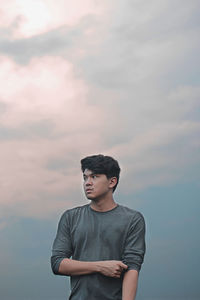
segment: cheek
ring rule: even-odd
[[[95,188],[98,190],[102,191],[107,190],[107,185],[103,183],[101,183]]]

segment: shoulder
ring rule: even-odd
[[[64,212],[61,216],[61,220],[69,220],[74,218],[75,216],[75,218],[79,215],[81,215],[86,211],[88,210],[89,204],[87,204],[85,205],[76,207],[68,209],[65,211]]]
[[[125,219],[127,223],[128,228],[143,228],[145,231],[145,220],[141,212],[138,211],[122,205],[119,205],[120,212],[122,212],[119,214],[123,215],[123,219]]]
[[[138,211],[124,206],[121,206],[121,208],[126,214],[126,219],[128,223],[128,236],[139,235],[140,235],[144,236],[146,229],[145,229],[146,227],[144,218],[141,212]]]
[[[66,210],[63,214],[63,215],[70,214],[68,215],[81,212],[88,209],[89,205],[90,204],[86,204],[86,205],[74,207]]]
[[[144,219],[144,218],[141,212],[138,211],[122,205],[118,205],[120,212],[128,217],[135,219]]]

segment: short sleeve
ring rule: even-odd
[[[70,229],[68,219],[68,215],[66,211],[62,216],[60,220],[58,225],[57,234],[53,244],[52,250],[51,263],[52,270],[54,274],[59,274],[58,269],[59,271],[59,266],[61,262],[64,258],[68,258],[71,257],[72,253],[72,244],[70,234]]]
[[[123,262],[128,265],[128,269],[126,270],[136,269],[134,270],[140,271],[142,263],[143,263],[145,251],[145,224],[144,217],[138,211],[137,213],[133,218],[129,227],[129,228],[125,242],[124,250],[123,255]]]

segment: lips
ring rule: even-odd
[[[92,191],[92,189],[86,189],[86,191],[87,193]]]

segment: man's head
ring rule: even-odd
[[[95,155],[89,156],[86,157],[81,160],[81,168],[83,173],[86,171],[84,170],[88,170],[92,171],[93,174],[103,174],[108,178],[106,179],[117,178],[115,186],[113,188],[113,192],[114,192],[117,186],[119,180],[120,168],[118,163],[116,160],[109,156],[105,156],[100,154],[99,155]]]

